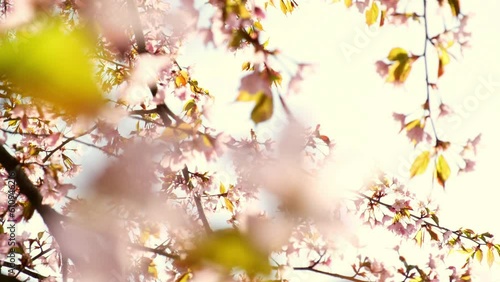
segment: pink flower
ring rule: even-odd
[[[438,116],[439,117],[441,117],[449,115],[454,112],[452,110],[452,109],[447,105],[443,103],[441,103],[439,108],[440,112]]]
[[[403,114],[393,113],[393,118],[400,123],[401,127],[401,130],[403,130],[406,124],[405,121],[406,117],[407,116]]]
[[[389,65],[380,60],[376,62],[375,65],[377,73],[382,77],[385,77],[388,73],[389,69]]]
[[[271,85],[267,79],[261,75],[256,71],[246,76],[241,79],[241,84],[239,90],[239,91],[243,91],[247,92],[251,95],[257,94],[258,92],[262,91],[268,95],[270,96],[272,95],[271,90]]]
[[[465,173],[474,171],[475,169],[476,162],[469,159],[464,159],[465,163],[465,165],[464,167],[459,169],[459,173]]]
[[[257,18],[261,19],[265,19],[265,17],[266,17],[264,12],[261,8],[257,7],[254,8],[254,13]]]

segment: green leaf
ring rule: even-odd
[[[263,122],[271,118],[273,113],[273,101],[272,97],[269,96],[263,92],[259,92],[258,95],[259,96],[256,104],[254,108],[251,113],[251,118],[254,122],[256,124]]]
[[[186,263],[194,268],[203,267],[206,263],[211,264],[215,264],[226,270],[228,273],[237,268],[241,269],[251,276],[259,274],[270,274],[271,268],[268,262],[268,254],[262,251],[256,246],[252,242],[248,237],[233,229],[225,229],[215,231],[207,237],[200,240],[196,247],[187,254]]]
[[[23,36],[19,35],[13,40],[9,40],[7,34],[1,34],[0,39],[0,72],[5,75],[7,79],[20,88],[22,94],[49,102],[70,115],[82,114],[96,114],[105,101],[102,96],[94,78],[93,68],[86,53],[94,48],[94,44],[88,33],[82,30],[77,30],[69,32],[64,32],[65,26],[60,22],[56,20],[43,24],[32,32],[25,32]]]
[[[439,155],[436,165],[436,175],[439,183],[444,187],[446,182],[449,177],[451,172],[448,164],[446,160],[443,156],[444,155]]]
[[[433,213],[429,216],[431,216],[431,218],[436,224],[437,225],[439,226],[439,219],[435,213]]]
[[[185,104],[183,108],[183,111],[189,112],[192,108],[196,106],[196,104],[194,100],[195,99],[191,99],[189,100],[185,103]]]
[[[377,20],[379,13],[379,8],[375,1],[373,1],[371,6],[365,13],[365,17],[367,25],[370,26],[374,24]]]
[[[410,177],[413,177],[417,175],[423,174],[426,170],[430,161],[430,153],[429,151],[425,151],[418,156],[413,163],[410,169]]]

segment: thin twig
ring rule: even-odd
[[[205,213],[202,205],[200,196],[196,193],[194,197],[195,204],[199,214],[200,220],[201,220],[207,234],[209,234],[213,232],[210,226]],[[185,165],[182,171],[182,173],[187,185],[192,189],[195,188],[190,180],[188,167]]]

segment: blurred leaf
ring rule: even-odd
[[[254,27],[258,30],[262,31],[264,30],[262,24],[260,22],[256,21],[255,23],[254,21]]]
[[[242,65],[242,69],[243,71],[248,70],[252,69],[251,68],[251,63],[249,62],[244,62]]]
[[[251,113],[251,118],[254,122],[256,124],[267,120],[271,118],[273,113],[273,98],[267,95],[263,92],[260,92],[257,94],[258,98],[257,102]]]
[[[429,216],[431,216],[431,218],[436,224],[437,225],[439,226],[439,219],[435,213],[433,213]]]
[[[280,0],[280,7],[281,11],[285,14],[287,14],[288,11],[287,6],[284,1],[285,0]]]
[[[320,139],[325,143],[325,144],[330,145],[330,141],[331,142],[328,136],[324,135],[320,135],[319,138]]]
[[[414,120],[405,125],[405,129],[408,131],[409,131],[416,127],[417,126],[421,126],[420,119],[415,119],[417,120]]]
[[[157,278],[158,278],[158,272],[155,264],[152,260],[148,267],[148,272],[152,277]]]
[[[451,173],[450,168],[447,162],[443,156],[444,155],[439,155],[436,165],[436,175],[439,183],[444,187],[446,182],[449,177]]]
[[[478,248],[475,255],[476,255],[476,259],[477,259],[479,263],[482,263],[483,255],[483,253],[481,249],[479,248]]]
[[[413,177],[420,174],[423,174],[426,170],[430,160],[430,153],[429,151],[425,151],[420,154],[415,160],[412,165],[410,169],[410,173],[411,177]]]
[[[223,194],[227,192],[227,190],[223,183],[221,181],[220,184],[219,188],[220,194]]]
[[[409,59],[408,54],[406,50],[402,48],[398,47],[392,49],[391,50],[387,57],[390,61],[403,61]]]
[[[493,248],[491,247],[489,247],[487,253],[487,262],[490,268],[492,267],[494,260],[494,255]]]
[[[387,13],[386,10],[382,10],[381,15],[379,26],[383,26],[385,22],[385,18]]]
[[[457,17],[460,13],[460,1],[458,0],[448,0],[448,1],[450,5],[453,16]]]
[[[415,238],[414,238],[416,242],[419,247],[422,247],[423,242],[423,238],[424,234],[421,228],[416,234]]]
[[[175,79],[175,83],[176,87],[181,87],[186,85],[189,79],[189,75],[188,74],[185,70],[181,70],[178,75],[177,75]]]
[[[386,81],[390,83],[394,82],[398,82],[402,83],[402,82],[406,81],[407,77],[408,77],[411,70],[411,64],[409,59],[405,59],[407,60],[401,60],[397,61],[390,66],[388,71],[388,75]]]
[[[26,202],[21,202],[21,204],[23,207],[23,216],[25,219],[27,221],[31,219],[34,213],[34,209],[35,210],[31,203],[28,201]]]
[[[232,213],[234,213],[234,206],[232,202],[226,197],[224,197],[225,205],[228,210]]]
[[[352,0],[344,0],[344,3],[347,8],[351,7],[352,5]]]
[[[368,26],[370,26],[374,24],[377,20],[379,13],[379,8],[375,1],[373,1],[371,6],[370,8],[366,10],[365,15],[366,22]]]
[[[187,138],[193,133],[193,129],[190,124],[184,122],[175,127],[168,127],[163,131],[162,136],[166,137],[168,139],[179,141],[183,140]]]
[[[439,240],[437,233],[434,232],[431,227],[428,227],[427,230],[432,240],[436,241],[440,241]]]
[[[183,274],[180,278],[175,281],[177,282],[186,282],[190,280],[192,276],[191,272],[187,272]]]
[[[201,239],[194,250],[190,251],[186,259],[186,263],[194,268],[199,267],[203,267],[206,263],[215,264],[230,272],[236,268],[242,269],[251,276],[258,274],[270,274],[271,268],[268,262],[268,255],[258,249],[258,247],[252,244],[248,237],[233,229],[225,229],[215,231],[207,237]]]
[[[83,114],[96,114],[105,101],[102,96],[94,78],[92,65],[85,52],[94,48],[94,44],[87,33],[82,30],[76,30],[69,32],[64,32],[64,26],[60,21],[54,21],[42,24],[36,31],[18,34],[14,40],[9,40],[7,33],[0,36],[0,72],[21,89],[22,94],[50,102],[60,110],[72,115]]]
[[[183,111],[187,111],[185,112],[189,115],[191,110],[194,108],[196,108],[196,104],[194,99],[189,99],[191,100],[188,100],[185,104],[183,108]]]

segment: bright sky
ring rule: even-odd
[[[397,29],[387,26],[380,30],[366,30],[364,16],[357,11],[347,11],[343,4],[329,4],[324,1],[304,0],[292,15],[284,16],[279,10],[271,8],[263,25],[270,38],[270,47],[278,47],[283,53],[299,62],[311,62],[317,65],[315,72],[307,78],[302,87],[302,93],[286,98],[291,108],[309,125],[320,123],[322,130],[336,141],[334,164],[328,167],[331,178],[327,180],[332,188],[341,191],[358,188],[366,177],[377,167],[400,178],[407,178],[413,150],[404,136],[397,136],[398,124],[391,119],[394,111],[412,110],[414,106],[424,102],[425,89],[421,87],[422,75],[416,75],[408,80],[406,87],[399,90],[385,84],[375,71],[374,61],[385,57],[393,47],[416,48],[416,54],[423,48],[421,27],[414,25]],[[500,45],[498,38],[498,25],[488,19],[495,19],[500,8],[500,2],[492,0],[475,1],[461,0],[464,13],[470,11],[478,15],[469,21],[473,35],[472,48],[466,51],[459,63],[452,62],[439,82],[440,94],[444,101],[454,107],[470,104],[458,123],[447,120],[439,124],[447,136],[460,138],[473,137],[480,131],[483,135],[475,172],[450,178],[445,191],[436,185],[431,195],[438,198],[441,206],[441,224],[449,228],[469,227],[481,232],[489,231],[500,235],[500,226],[492,221],[497,203],[496,179],[497,159],[500,155],[500,135],[496,126],[500,121],[500,70],[498,66]],[[252,105],[248,103],[234,103],[241,76],[241,65],[250,54],[240,53],[234,56],[224,52],[200,47],[200,40],[193,39],[187,43],[184,55],[178,60],[183,66],[194,65],[193,77],[216,98],[213,111],[214,115],[212,122],[220,129],[238,135],[248,133],[253,124],[249,118]],[[408,187],[424,198],[430,194],[431,175],[426,174],[411,181]],[[83,161],[84,170],[78,179],[87,179],[98,174],[100,161],[93,157]],[[490,96],[473,105],[473,95],[482,80],[490,81],[493,88]],[[282,110],[278,104],[275,109],[278,117],[257,127],[261,133],[270,134],[280,126],[279,114]],[[486,267],[482,267],[480,281],[499,281],[500,272],[491,273]],[[348,44],[355,47],[357,52],[347,57],[343,49]],[[422,65],[416,64],[412,72],[423,73]],[[299,274],[298,281],[313,279],[305,274]],[[366,41],[362,42],[361,36],[366,37]],[[377,243],[384,239],[377,238]]]

